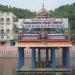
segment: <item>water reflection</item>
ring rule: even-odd
[[[16,72],[16,75],[72,75],[72,73],[70,72]]]
[[[17,72],[17,74],[15,75],[25,75],[25,73],[23,72]]]
[[[71,72],[63,72],[63,75],[72,75]]]
[[[0,58],[0,75],[75,75],[75,71],[69,72],[16,72],[16,62],[17,58]],[[29,63],[28,62],[28,64],[29,64]]]

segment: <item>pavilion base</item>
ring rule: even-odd
[[[65,68],[61,69],[56,69],[44,68],[38,68],[40,69],[36,68],[38,69],[16,69],[17,72],[69,72],[73,70],[69,69],[63,69]]]

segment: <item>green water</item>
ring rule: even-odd
[[[0,58],[0,75],[75,75],[75,71],[73,70],[70,72],[16,72],[16,66],[17,58]],[[29,61],[29,60],[28,59],[28,61]]]

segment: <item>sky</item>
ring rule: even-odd
[[[49,10],[54,10],[54,9],[59,7],[60,6],[68,4],[71,4],[75,2],[75,0],[0,0],[0,4],[5,5],[12,5],[10,6],[19,8],[28,9],[32,11],[37,11],[41,8],[43,3],[44,3],[45,8],[47,8]]]

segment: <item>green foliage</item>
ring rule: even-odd
[[[0,4],[0,11],[5,12],[13,12],[17,17],[18,18],[30,18],[34,17],[34,12],[31,12],[30,10],[18,8],[13,7],[9,6],[6,5],[6,6]]]
[[[61,6],[58,8],[57,7],[53,13],[52,17],[60,18],[64,17],[62,18],[68,18],[69,20],[70,27],[71,29],[70,33],[71,37],[72,40],[75,41],[75,35],[74,37],[75,31],[75,3],[74,3],[70,5],[69,4]]]

